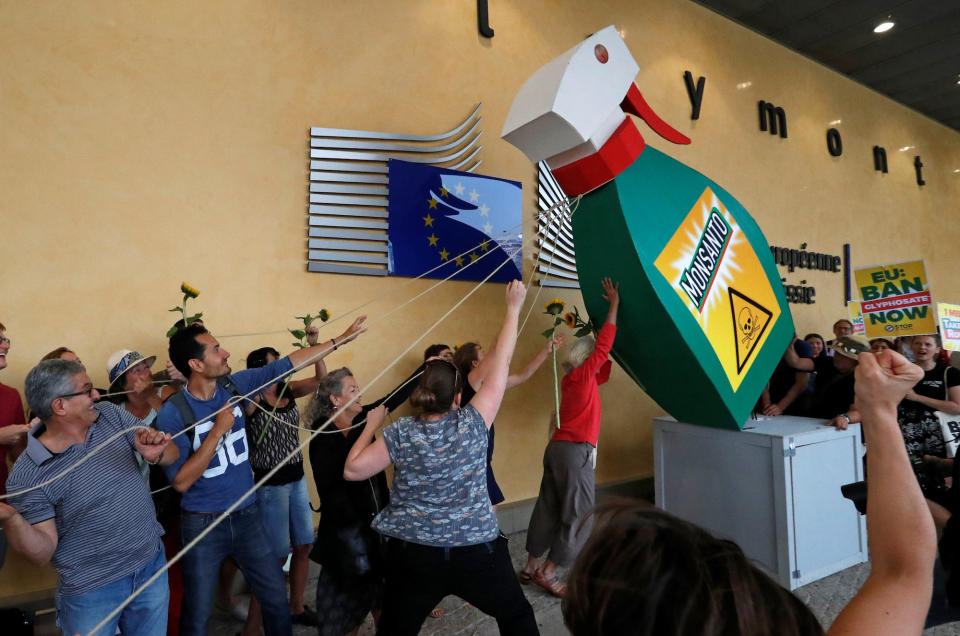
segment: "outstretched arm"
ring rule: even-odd
[[[507,390],[527,381],[537,370],[541,366],[548,356],[555,348],[558,349],[564,345],[566,341],[566,335],[561,333],[550,339],[547,343],[527,365],[518,373],[509,375],[507,381]]]
[[[491,426],[499,409],[506,386],[509,366],[515,346],[517,337],[519,312],[526,294],[526,290],[521,281],[515,280],[508,284],[506,291],[507,308],[503,324],[497,340],[496,349],[486,357],[490,359],[489,371],[485,377],[482,385],[471,402],[483,418],[487,428]]]
[[[307,363],[314,362],[325,357],[341,346],[353,340],[360,334],[367,330],[362,326],[367,316],[360,316],[340,335],[328,341],[293,352],[288,357],[295,368]]]
[[[862,417],[866,435],[870,440],[870,450],[867,454],[867,472],[869,476],[869,494],[867,506],[868,540],[872,563],[871,572],[862,588],[841,613],[829,630],[830,636],[860,634],[921,634],[932,594],[932,575],[936,546],[936,536],[933,521],[910,465],[897,420],[897,405],[909,389],[923,377],[922,370],[891,349],[874,354],[861,353],[856,374],[856,406]]]

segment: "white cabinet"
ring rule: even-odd
[[[748,421],[743,431],[722,430],[684,424],[667,417],[654,419],[654,458],[656,506],[739,544],[745,554],[785,587],[791,590],[868,559],[865,519],[841,493],[840,486],[863,479],[862,446],[858,423],[841,432],[826,425],[824,420],[781,416]]]

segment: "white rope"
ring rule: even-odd
[[[318,358],[322,358],[335,349],[331,346],[323,349],[298,366],[286,371],[242,396],[233,397],[221,407],[201,420],[185,427],[177,433],[171,436],[171,441],[202,423],[216,417],[222,411],[233,408],[235,404],[261,392],[267,387],[314,364]],[[63,471],[40,483],[21,490],[0,495],[0,501],[25,494],[44,487],[65,476],[88,460],[120,436],[144,426],[136,425],[117,432]],[[458,268],[450,275],[386,313],[370,321],[367,326],[378,323],[421,297],[494,252],[488,251],[462,268]],[[514,251],[510,258],[493,271],[498,271],[520,251],[522,247]],[[353,340],[355,336],[337,344],[338,347]],[[362,307],[374,301],[370,301],[358,307]],[[347,312],[344,316],[356,310],[356,308]],[[325,326],[334,322],[330,320]]]
[[[445,261],[413,278],[408,279],[403,283],[386,291],[326,322],[321,324],[320,329],[358,311],[366,306],[383,299],[405,288],[416,281],[425,277],[443,267],[455,262],[457,258],[461,258],[495,239],[491,238],[481,242],[454,256],[449,260]],[[286,334],[289,330],[275,330],[259,332],[221,335],[217,338],[225,338],[282,334]],[[522,222],[504,230],[495,236],[499,237],[506,236],[518,229],[522,229]],[[462,269],[457,268],[453,275],[473,264],[473,261]],[[491,252],[486,252],[485,255]]]
[[[94,634],[117,615],[135,598],[145,589],[155,581],[235,510],[244,501],[253,494],[282,468],[288,460],[308,446],[312,439],[317,435],[349,406],[366,390],[382,377],[422,340],[471,296],[523,248],[519,248],[494,270],[474,287],[407,347],[366,386],[326,420],[322,426],[311,433],[309,437],[283,459],[272,470],[268,472],[246,492],[242,495],[192,540],[187,544],[159,570],[92,629],[88,634]]]
[[[554,232],[553,247],[550,253],[550,258],[548,262],[548,268],[553,265],[553,261],[558,243],[564,219],[572,219],[573,214],[579,206],[582,195],[578,195],[574,200],[574,207],[569,207],[569,199],[562,202],[570,211],[568,216],[564,214],[562,207],[557,204],[538,214],[539,217],[549,212],[549,219],[547,222],[547,229],[549,230],[554,218],[553,210],[556,208],[557,216],[560,220],[557,228]],[[520,332],[522,332],[535,306],[543,287],[542,280],[541,284],[537,286],[537,290],[521,325]],[[534,272],[538,270],[543,251],[541,248],[538,252],[538,257]],[[543,280],[547,280],[550,277],[549,268]],[[531,274],[531,283],[533,277]]]

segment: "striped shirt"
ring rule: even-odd
[[[435,421],[406,416],[384,429],[383,436],[389,455],[395,466],[393,485],[388,506],[376,517],[371,525],[379,533],[411,542],[430,546],[451,547],[481,544],[497,538],[499,529],[486,486],[486,456],[488,433],[484,420],[472,404],[463,409],[454,411]]]
[[[85,593],[126,576],[141,568],[154,558],[162,529],[158,522],[148,488],[140,474],[134,450],[134,431],[112,440],[67,475],[41,488],[11,498],[10,502],[30,525],[55,518],[58,544],[51,560],[59,575],[59,594],[69,596]],[[98,415],[83,444],[74,444],[58,454],[52,453],[36,438],[46,430],[43,423],[31,430],[27,438],[27,449],[16,461],[7,482],[8,492],[15,492],[36,485],[64,472],[121,430],[143,424],[140,420],[116,405],[101,402],[93,406]]]

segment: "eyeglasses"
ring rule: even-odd
[[[82,395],[86,395],[92,398],[92,394],[96,389],[92,387],[87,389],[86,389],[72,393],[57,396],[53,399],[65,399]]]

